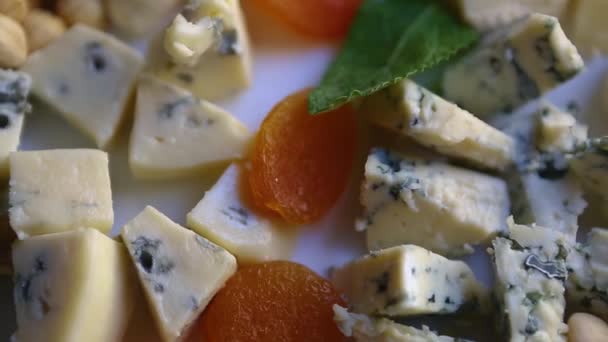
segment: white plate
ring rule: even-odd
[[[327,45],[311,43],[283,32],[281,27],[271,25],[270,21],[248,12],[248,19],[254,47],[254,81],[252,87],[235,98],[219,103],[246,123],[251,130],[255,130],[268,111],[282,98],[299,89],[316,85],[333,56],[335,48]],[[111,174],[115,216],[114,233],[148,204],[153,205],[178,223],[184,224],[186,214],[200,199],[213,182],[214,178],[191,179],[175,181],[142,182],[134,180],[129,171],[127,160],[127,132],[125,132],[114,150],[110,151]],[[354,232],[353,220],[358,208],[358,180],[356,175],[348,190],[331,213],[319,223],[308,229],[303,229],[293,259],[308,266],[321,275],[326,275],[329,267],[339,265],[364,252],[364,234]],[[60,148],[95,147],[89,140],[48,109],[38,106],[27,119],[21,147],[25,150]],[[608,65],[608,61],[598,59],[585,73],[547,97],[558,105],[565,106],[573,100],[581,107],[581,113],[596,112],[597,93]],[[0,340],[6,341],[15,328],[10,277],[0,277]],[[465,258],[480,279],[488,285],[492,282],[490,266],[483,247],[479,247],[475,255]],[[593,134],[607,133],[608,119],[605,124],[593,126],[591,130]],[[534,103],[522,108],[521,113],[533,111]],[[360,160],[356,174],[362,174],[362,160]]]

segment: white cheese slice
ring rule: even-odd
[[[0,69],[0,177],[7,177],[9,172],[9,154],[17,149],[19,145],[23,124],[25,114],[30,110],[30,106],[27,100],[31,86],[31,77],[25,73]]]
[[[481,117],[500,112],[511,112],[521,105],[539,96],[576,75],[583,69],[584,63],[575,46],[569,41],[555,17],[539,14],[532,14],[507,26],[491,32],[485,37],[476,49],[446,71],[443,82],[443,89],[445,98],[458,104],[462,107]]]
[[[22,69],[31,75],[33,80],[33,93],[55,108],[70,122],[95,141],[100,148],[105,148],[115,135],[126,112],[130,110],[130,104],[136,78],[143,65],[143,59],[137,51],[110,35],[86,26],[76,25],[48,46],[32,54]]]
[[[587,140],[588,136],[588,130],[587,126],[578,123],[574,116],[566,112],[560,110],[556,107],[548,103],[544,103],[541,107],[538,113],[538,119],[536,137],[536,146],[539,151],[552,153],[557,152],[569,152],[575,149],[575,147]]]
[[[463,339],[455,339],[451,337],[438,335],[425,326],[420,329],[400,324],[385,318],[373,318],[369,316],[361,314],[351,313],[347,309],[334,304],[333,308],[334,314],[334,320],[340,330],[345,336],[354,338],[354,342],[450,342],[467,341]]]
[[[245,157],[251,135],[244,124],[227,112],[209,102],[198,99],[188,92],[152,77],[142,77],[138,85],[135,118],[131,136],[129,159],[130,167],[137,178],[172,178],[199,173],[204,169],[226,164],[231,161]]]
[[[14,336],[19,341],[78,342],[84,341],[97,342],[120,341],[125,331],[133,309],[133,298],[136,281],[124,246],[93,229],[80,230],[39,236],[15,243],[13,249],[13,262],[15,273],[14,296],[18,329]]]
[[[405,244],[415,244],[444,255],[460,255],[472,252],[471,244],[475,244],[488,242],[506,227],[505,222],[509,209],[509,198],[506,184],[502,179],[442,163],[411,159],[380,149],[374,149],[369,156],[365,168],[365,178],[361,191],[361,202],[364,208],[363,218],[358,222],[358,229],[366,229],[368,249],[375,250]]]
[[[175,223],[154,208],[148,206],[137,216],[124,226],[121,235],[126,244],[151,308],[164,341],[183,341],[191,325],[204,309],[215,294],[236,270],[236,259],[230,253],[195,233]]]
[[[477,118],[470,113],[447,101],[409,80],[404,80],[398,84],[374,94],[365,100],[362,109],[373,123],[411,137],[418,142],[448,156],[460,159],[485,168],[503,170],[513,161],[514,143],[510,137]]]
[[[572,16],[572,20],[570,32],[573,40],[577,46],[586,56],[590,57],[598,53],[604,53],[608,52],[608,27],[604,15],[608,10],[608,2],[601,0],[576,0],[575,10]]]
[[[492,253],[496,275],[496,294],[501,312],[505,314],[501,322],[501,329],[506,337],[511,341],[566,341],[567,325],[563,322],[565,309],[564,282],[568,275],[566,264],[566,259],[570,250],[569,238],[558,231],[536,226],[532,227],[515,225],[510,218],[509,225],[509,238],[499,237],[494,240]]]
[[[213,100],[231,95],[248,87],[251,81],[251,56],[249,38],[239,0],[204,0],[200,1],[190,0],[180,15],[184,20],[177,18],[170,27],[152,42],[148,69],[157,76],[167,81],[189,90],[197,97]]]
[[[82,227],[94,228],[108,234],[112,228],[114,216],[112,205],[112,195],[108,165],[108,154],[99,150],[77,149],[59,149],[52,150],[13,152],[10,156],[11,177],[10,182],[10,223],[19,238],[23,239],[30,236],[70,230]]]
[[[224,173],[214,186],[206,192],[203,198],[187,216],[187,226],[206,238],[223,247],[236,256],[240,262],[257,262],[273,260],[286,260],[290,258],[295,242],[296,233],[293,228],[284,223],[260,215],[254,211],[242,188],[243,166],[234,163]]]
[[[332,281],[338,290],[345,295],[354,312],[377,315],[404,316],[427,314],[445,314],[463,310],[476,310],[485,309],[487,297],[485,289],[477,282],[472,271],[464,262],[451,260],[414,245],[402,245],[383,250],[375,251],[342,267],[335,270],[332,275]]]

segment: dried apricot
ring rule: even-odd
[[[275,211],[290,223],[301,224],[314,222],[319,219],[331,209],[346,187],[355,156],[357,123],[353,109],[349,104],[329,112],[314,116],[308,113],[307,100],[310,90],[306,89],[286,97],[272,109],[262,124],[255,143],[251,158],[251,168],[248,177],[254,202],[258,206]]]
[[[363,0],[308,0],[304,1],[300,0],[254,0],[255,4],[264,11],[293,29],[295,31],[301,34],[315,38],[333,40],[341,38],[345,36],[360,4]]]
[[[344,303],[329,281],[319,276],[304,266],[289,261],[274,261],[242,267],[229,280],[208,305],[198,323],[198,336],[202,336],[202,340],[208,342],[238,341],[243,342],[254,341],[258,342],[341,341],[346,341],[333,322],[332,304]]]

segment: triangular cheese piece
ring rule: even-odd
[[[215,294],[235,271],[237,266],[235,257],[219,246],[212,243],[195,233],[175,223],[154,208],[148,206],[137,216],[125,225],[121,234],[136,268],[149,304],[163,338],[166,342],[183,340],[189,327],[204,309]]]
[[[137,92],[136,113],[130,147],[130,167],[137,178],[172,178],[198,172],[202,169],[219,165],[244,157],[251,136],[247,128],[229,113],[213,104],[195,97],[189,92],[150,76],[145,76],[140,79]]]

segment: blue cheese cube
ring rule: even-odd
[[[444,314],[458,311],[486,309],[486,291],[476,280],[472,271],[464,262],[451,260],[414,245],[404,245],[373,252],[334,271],[332,275],[332,280],[337,289],[344,293],[353,311],[359,313],[394,316],[405,316],[425,314]]]
[[[28,98],[31,86],[31,78],[28,74],[21,72],[0,69],[0,177],[4,177],[8,176],[9,170],[8,158],[10,153],[18,149],[25,114],[30,111],[30,106],[28,102]]]
[[[502,315],[501,328],[510,341],[566,341],[567,325],[563,322],[565,307],[565,282],[568,276],[566,260],[570,250],[570,238],[557,231],[540,227],[516,226],[510,218],[508,237],[498,237],[493,242],[492,253],[496,275],[496,286],[495,291]]]
[[[407,158],[382,149],[374,149],[369,156],[365,168],[365,178],[361,190],[361,202],[364,208],[364,214],[357,224],[358,230],[366,230],[368,249],[375,250],[405,244],[415,244],[444,255],[460,255],[472,252],[471,245],[488,242],[505,228],[505,221],[509,211],[509,198],[506,184],[502,179],[442,163]]]
[[[594,204],[601,208],[602,214],[608,219],[608,194],[605,189],[608,189],[608,141],[606,137],[594,138],[588,140],[584,143],[579,145],[573,153],[568,154],[570,167],[574,172],[582,184],[585,191],[594,200]]]
[[[86,26],[76,25],[48,46],[32,54],[22,69],[31,75],[33,80],[33,93],[59,111],[66,119],[95,141],[98,147],[106,148],[117,132],[131,101],[136,78],[143,66],[142,56],[134,49],[108,34]]]
[[[140,78],[137,90],[136,112],[131,137],[129,156],[130,167],[136,177],[142,179],[162,179],[173,178],[200,173],[203,170],[226,164],[233,160],[244,158],[251,138],[249,130],[235,117],[213,104],[195,97],[189,92],[150,76],[145,76]]]
[[[365,113],[369,113],[369,120],[376,124],[401,134],[409,136],[420,143],[450,157],[457,158],[481,167],[496,170],[502,170],[512,163],[514,155],[514,142],[512,138],[489,125],[468,112],[434,94],[426,89],[409,80],[404,80],[397,84],[375,94],[365,100],[362,109]]]
[[[114,216],[107,153],[99,150],[77,149],[59,149],[53,150],[14,152],[10,155],[10,166],[11,172],[9,197],[11,206],[9,212],[11,226],[19,238],[23,239],[31,236],[73,230],[82,227],[94,228],[109,234],[113,224]]]
[[[342,333],[347,337],[353,338],[355,342],[467,342],[468,340],[460,338],[454,338],[446,336],[439,336],[425,325],[420,329],[400,324],[385,318],[375,318],[361,314],[352,313],[336,304],[333,306],[334,316],[334,320]]]
[[[510,112],[526,102],[539,96],[576,75],[582,70],[584,63],[576,48],[568,39],[563,31],[557,18],[541,14],[532,14],[487,34],[477,48],[461,61],[448,69],[445,74],[443,82],[444,97],[479,116],[486,116],[499,112]]]
[[[43,235],[16,242],[13,247],[12,255],[14,270],[14,297],[18,329],[14,335],[15,341],[47,341],[51,342],[76,341],[104,342],[121,340],[133,311],[133,298],[135,294],[137,280],[134,275],[124,245],[92,229],[83,229],[74,231]]]
[[[574,116],[566,112],[560,110],[551,104],[545,103],[538,113],[538,118],[536,140],[536,146],[539,151],[552,153],[559,152],[565,153],[574,150],[580,144],[588,139],[588,130],[587,126],[578,123]]]
[[[135,267],[163,340],[167,342],[184,340],[192,324],[213,297],[236,270],[236,259],[230,253],[195,233],[175,223],[154,208],[148,206],[137,216],[124,226],[121,234]]]

